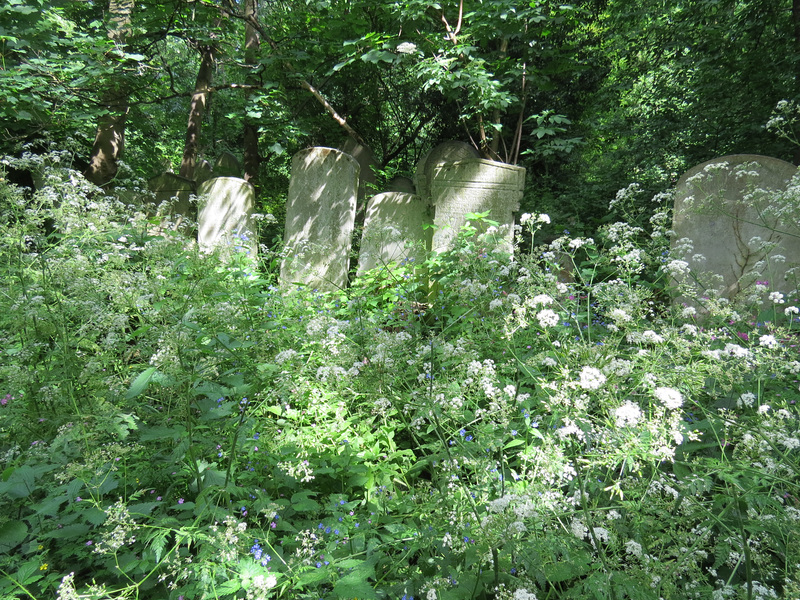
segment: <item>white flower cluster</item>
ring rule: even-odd
[[[669,409],[679,409],[683,404],[683,398],[680,392],[674,388],[666,387],[659,387],[654,390],[654,395],[663,405]]]
[[[550,309],[544,309],[537,313],[536,317],[541,327],[544,328],[552,327],[558,325],[560,318],[558,314],[554,311]]]
[[[600,388],[605,382],[606,378],[598,368],[586,366],[581,371],[579,384],[581,388],[588,390],[595,390]]]
[[[615,409],[614,414],[616,421],[616,427],[620,428],[625,427],[633,427],[638,424],[642,417],[642,412],[639,406],[628,399],[623,405]]]

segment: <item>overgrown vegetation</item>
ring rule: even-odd
[[[646,215],[625,191],[612,202],[613,219],[592,239],[565,234],[544,246],[535,235],[551,225],[546,214],[522,215],[515,258],[501,252],[492,227],[467,225],[452,252],[365,273],[347,290],[331,295],[275,287],[276,255],[265,249],[258,264],[203,254],[159,217],[136,214],[87,183],[57,153],[41,165],[45,184],[35,193],[0,183],[0,335],[2,346],[0,405],[0,598],[203,598],[580,599],[791,598],[800,596],[800,467],[798,291],[762,286],[754,304],[744,308],[715,302],[701,319],[692,308],[669,303],[668,197]]]

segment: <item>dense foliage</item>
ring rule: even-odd
[[[206,94],[204,113],[192,113],[197,157],[213,161],[223,151],[256,154],[258,166],[250,166],[263,209],[280,217],[288,183],[288,157],[309,145],[340,146],[347,135],[355,135],[371,146],[377,161],[379,185],[395,174],[411,175],[419,158],[439,141],[456,138],[473,143],[486,156],[526,166],[530,181],[523,210],[549,212],[555,221],[590,236],[604,217],[605,199],[635,180],[652,193],[668,188],[683,171],[705,160],[729,153],[757,153],[792,160],[794,145],[769,133],[764,126],[779,100],[796,101],[800,68],[800,33],[791,1],[735,0],[520,2],[505,0],[376,2],[372,0],[306,0],[302,2],[111,0],[107,2],[12,0],[0,7],[0,154],[21,156],[24,145],[41,154],[51,141],[64,149],[70,138],[77,143],[76,166],[83,170],[98,157],[95,136],[109,120],[116,120],[120,154],[101,158],[112,163],[119,159],[140,177],[148,178],[169,168],[179,172],[186,149],[190,107],[198,89]],[[203,55],[214,60],[210,78],[198,78]],[[108,190],[123,183],[117,178],[103,183]]]
[[[4,461],[0,490],[0,598],[270,598],[581,599],[790,598],[800,595],[798,358],[798,293],[761,285],[742,307],[719,303],[701,320],[690,306],[671,306],[664,294],[675,266],[664,254],[669,213],[662,208],[644,219],[629,189],[615,197],[609,210],[620,217],[592,239],[567,235],[543,246],[533,237],[551,220],[545,214],[523,215],[518,235],[530,249],[511,260],[476,214],[452,252],[365,273],[346,291],[330,295],[276,288],[269,253],[256,265],[246,255],[229,262],[201,253],[164,221],[131,211],[83,180],[64,152],[49,154],[42,168],[45,185],[33,194],[4,184],[2,194],[0,450]]]
[[[800,598],[800,355],[800,285],[760,281],[739,305],[698,297],[686,264],[669,256],[670,189],[682,172],[704,160],[730,153],[762,153],[791,161],[799,141],[800,3],[778,0],[385,1],[365,0],[108,0],[6,0],[0,11],[0,599],[235,599],[615,600]],[[279,243],[291,155],[309,145],[340,146],[348,136],[372,147],[378,187],[397,174],[411,176],[422,154],[444,139],[470,141],[484,156],[523,165],[529,175],[512,257],[480,213],[464,228],[453,251],[352,275],[352,286],[336,294],[278,287]],[[259,258],[201,253],[185,236],[192,218],[176,223],[150,200],[145,179],[168,170],[185,173],[225,151],[241,156],[265,217]],[[799,222],[794,191],[768,200],[789,226]]]

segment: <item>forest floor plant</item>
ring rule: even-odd
[[[491,224],[468,223],[452,251],[371,271],[337,294],[278,289],[271,273],[202,253],[160,222],[102,195],[61,162],[45,168],[45,186],[33,193],[0,183],[0,383],[0,598],[161,599],[229,598],[490,600],[622,599],[760,599],[800,597],[800,464],[798,290],[781,290],[781,305],[764,320],[730,306],[711,307],[704,319],[669,301],[668,213],[657,208],[648,220],[623,211],[630,188],[613,201],[626,220],[604,226],[594,239],[565,236],[512,257],[505,253]],[[517,240],[530,239],[550,218],[523,214]]]

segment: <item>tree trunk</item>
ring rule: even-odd
[[[257,76],[253,73],[252,68],[256,65],[260,41],[258,32],[251,23],[257,19],[257,0],[245,0],[245,64],[251,67],[245,82],[250,85],[258,84]],[[243,155],[244,177],[245,181],[252,181],[257,178],[260,164],[258,141],[258,129],[252,119],[245,114],[244,119],[243,146]],[[246,94],[246,103],[251,94],[248,90]]]
[[[201,55],[201,61],[191,102],[185,142],[184,152],[179,172],[180,176],[193,180],[196,165],[202,127],[202,122],[211,91],[214,69],[214,47],[210,45],[201,45],[198,49]]]
[[[118,168],[118,161],[123,152],[126,120],[129,109],[128,102],[129,91],[126,82],[119,80],[105,94],[103,104],[107,112],[99,121],[88,167],[84,173],[87,179],[98,186],[105,186],[115,178]],[[109,7],[111,25],[108,36],[123,50],[130,30],[131,16],[134,6],[133,0],[110,0]]]

